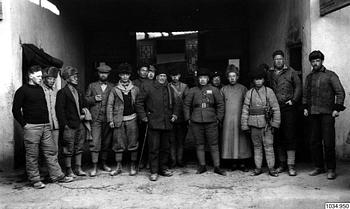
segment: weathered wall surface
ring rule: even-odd
[[[302,43],[303,65],[308,66],[307,55],[309,48],[308,42],[309,44],[310,30],[309,32],[310,23],[308,19],[309,9],[309,5],[307,1],[291,0],[286,1],[274,0],[268,1],[258,1],[253,5],[250,11],[250,29],[249,46],[250,68],[251,70],[261,63],[265,63],[271,66],[272,64],[272,58],[271,56],[274,51],[280,49],[284,51],[286,56],[287,62],[289,58],[288,45]]]
[[[310,8],[311,30],[311,50],[321,50],[325,55],[325,59],[324,63],[325,67],[337,73],[346,91],[346,96],[345,105],[347,108],[340,116],[336,121],[336,140],[337,154],[339,158],[350,159],[350,145],[345,143],[345,142],[350,130],[350,86],[350,75],[349,71],[350,61],[349,57],[350,51],[350,5],[344,8],[322,17],[320,17],[319,8],[319,0],[311,0]]]
[[[14,148],[16,143],[16,149],[20,149],[16,155],[16,157],[24,154],[20,147],[22,143],[21,129],[14,120],[11,112],[13,96],[15,92],[22,84],[22,51],[20,43],[32,43],[45,50],[47,53],[64,61],[64,66],[69,65],[77,67],[84,78],[84,44],[80,27],[62,11],[60,16],[54,14],[50,11],[39,6],[27,0],[13,0],[9,1],[5,1],[3,8],[5,12],[4,21],[0,22],[0,31],[1,59],[0,66],[2,73],[0,80],[0,109],[2,117],[0,121],[0,166],[12,167],[14,164]]]

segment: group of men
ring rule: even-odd
[[[250,90],[237,82],[240,75],[239,69],[233,65],[229,65],[226,70],[226,77],[230,84],[221,87],[219,74],[212,75],[208,69],[201,68],[197,71],[196,80],[197,86],[190,88],[180,80],[182,69],[158,67],[151,65],[143,65],[138,68],[138,78],[131,81],[132,67],[126,63],[119,64],[118,71],[119,80],[115,83],[108,82],[108,77],[112,68],[102,62],[97,68],[99,80],[88,85],[85,95],[78,87],[79,78],[77,69],[69,66],[62,69],[61,76],[68,84],[58,92],[54,86],[59,70],[53,66],[43,69],[39,66],[32,66],[28,71],[29,82],[16,91],[13,104],[13,116],[23,126],[26,157],[26,169],[29,179],[35,188],[45,188],[40,178],[39,167],[39,150],[42,150],[52,182],[72,182],[76,176],[88,175],[82,168],[82,155],[85,139],[89,141],[89,147],[93,167],[89,175],[97,176],[99,160],[103,169],[113,176],[123,173],[122,164],[125,153],[130,153],[130,176],[137,175],[137,163],[144,151],[148,152],[146,164],[150,167],[150,181],[156,181],[159,175],[172,177],[172,172],[167,168],[177,166],[184,166],[183,158],[184,142],[187,132],[191,132],[196,144],[196,152],[199,165],[197,170],[198,174],[207,172],[205,150],[209,148],[214,167],[214,172],[220,175],[227,175],[220,167],[220,159],[234,159],[234,167],[247,172],[247,160],[254,155],[255,168],[251,175],[258,175],[262,173],[263,148],[265,153],[270,176],[276,176],[287,169],[290,176],[296,176],[295,163],[297,115],[297,104],[302,94],[301,82],[297,72],[285,64],[283,51],[279,50],[273,53],[273,67],[267,70],[260,66],[251,75],[253,86]],[[334,120],[345,107],[343,106],[345,95],[344,90],[336,74],[323,66],[324,55],[319,51],[313,51],[309,57],[313,70],[306,78],[303,96],[304,115],[310,117],[311,131],[311,152],[316,168],[309,174],[313,176],[325,172],[323,156],[322,139],[324,147],[329,179],[335,179],[335,141]],[[112,170],[106,163],[111,148],[115,154],[116,168]],[[59,166],[57,156],[60,146],[64,159],[64,170]],[[276,144],[279,167],[275,168],[275,153],[274,144]],[[213,79],[213,85],[209,82],[211,77],[219,77]]]

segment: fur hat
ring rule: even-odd
[[[42,70],[43,74],[44,79],[46,77],[52,77],[57,78],[58,76],[59,69],[55,67],[48,67]]]
[[[201,76],[206,76],[210,77],[210,70],[206,68],[201,68],[197,71],[197,75],[198,77]]]
[[[102,73],[109,73],[111,71],[111,67],[105,64],[107,63],[104,62],[100,62],[98,67],[97,68],[98,71]]]
[[[264,67],[260,65],[255,69],[255,70],[250,73],[250,77],[252,80],[257,79],[266,79],[266,71]]]
[[[68,66],[64,68],[62,72],[62,75],[61,75],[64,80],[66,80],[71,76],[77,74],[78,74],[78,70],[76,68],[69,66]]]
[[[156,69],[155,73],[156,77],[157,75],[164,74],[168,75],[168,70],[166,66],[162,65],[156,67],[157,71]]]

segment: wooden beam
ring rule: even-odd
[[[349,5],[350,5],[350,0],[320,0],[320,15],[323,16],[330,13],[340,9]]]

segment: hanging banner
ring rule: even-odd
[[[330,13],[340,9],[346,6],[350,5],[350,0],[320,0],[320,15],[323,16]]]

